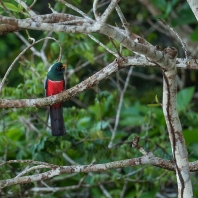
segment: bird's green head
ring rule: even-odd
[[[66,64],[62,64],[61,62],[58,62],[54,64],[49,68],[48,73],[47,75],[48,79],[55,81],[65,80],[64,79],[64,78],[63,74],[65,70],[66,66]]]

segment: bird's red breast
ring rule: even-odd
[[[65,89],[65,85],[64,80],[60,81],[52,81],[48,79],[47,81],[47,85],[46,96],[49,96],[57,94],[61,92]],[[61,103],[56,103],[58,104],[53,104],[52,107],[56,108],[60,107]]]

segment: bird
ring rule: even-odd
[[[67,66],[67,65],[60,62],[57,62],[52,65],[49,68],[47,75],[45,79],[44,85],[45,91],[45,96],[49,96],[57,94],[65,90],[65,86],[64,73],[65,69]],[[66,131],[64,123],[63,112],[62,102],[58,103],[57,103],[50,106],[50,113],[51,127],[52,135],[55,136],[62,136],[66,134]]]

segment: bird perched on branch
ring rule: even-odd
[[[65,90],[65,85],[64,76],[63,74],[65,70],[66,66],[66,64],[62,64],[61,62],[57,62],[50,67],[48,71],[47,76],[45,80],[45,96],[49,96],[57,94]],[[64,125],[63,112],[62,103],[57,103],[50,106],[50,113],[51,125],[52,135],[55,136],[62,136],[66,134],[65,126]]]

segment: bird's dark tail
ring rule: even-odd
[[[62,105],[58,106],[60,107],[56,107],[50,106],[50,113],[51,125],[52,135],[55,136],[62,136],[66,134],[65,125],[64,127],[63,112]]]

